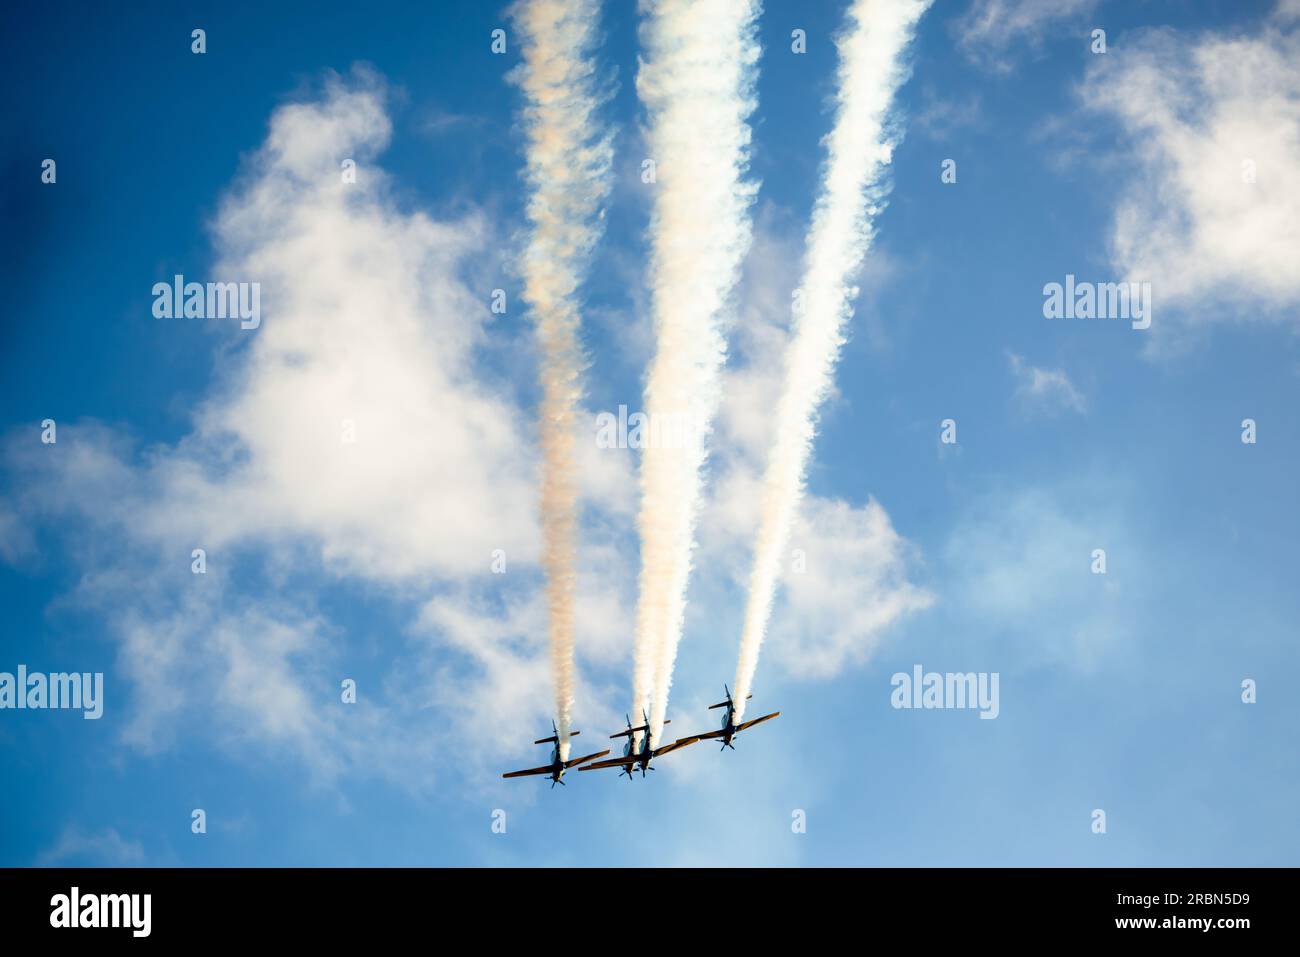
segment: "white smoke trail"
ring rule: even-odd
[[[541,350],[540,442],[543,453],[541,499],[543,541],[542,562],[545,573],[558,741],[561,759],[567,760],[574,692],[574,603],[578,499],[575,470],[576,416],[584,360],[578,338],[580,314],[576,295],[591,249],[601,233],[601,205],[608,194],[612,146],[594,115],[601,102],[591,52],[597,40],[598,0],[527,0],[514,7],[511,15],[518,29],[523,61],[514,78],[525,94],[526,178],[531,191],[526,211],[531,230],[523,263],[523,298],[530,307]]]
[[[858,289],[849,285],[872,240],[872,220],[881,208],[888,185],[884,177],[896,142],[889,123],[892,99],[910,73],[903,54],[930,0],[855,0],[847,13],[846,29],[837,39],[839,88],[834,126],[827,139],[823,179],[807,237],[799,313],[786,355],[785,380],[776,413],[775,436],[764,478],[762,506],[733,693],[737,722],[743,715],[771,611],[780,563],[803,487],[806,466],[815,432],[818,408],[827,393]]]
[[[643,449],[640,466],[642,563],[636,627],[633,709],[650,711],[651,741],[659,741],[683,617],[708,430],[718,401],[720,371],[727,353],[721,318],[750,239],[749,211],[757,186],[743,179],[747,169],[758,50],[755,36],[758,0],[643,0],[642,43],[645,51],[636,86],[649,114],[648,142],[657,177],[651,232],[652,308],[657,345],[645,388],[646,412],[652,424],[686,423],[672,449],[660,440]]]

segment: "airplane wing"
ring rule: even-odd
[[[627,766],[629,767],[637,763],[638,758],[625,756],[599,761],[581,766],[578,770],[583,771],[612,767]]]
[[[566,769],[582,763],[592,759],[601,757],[609,753],[609,748],[602,751],[566,761],[564,765]]]
[[[540,774],[548,774],[552,772],[552,765],[529,769],[516,771],[503,774],[502,778],[510,778]]]
[[[780,715],[780,712],[778,711],[744,723],[738,726],[736,730],[738,732]]]
[[[697,742],[700,737],[690,737],[688,738],[679,739],[673,743],[656,749],[652,752],[653,756],[657,757]]]
[[[694,737],[698,740],[702,740],[722,737],[725,732],[720,730],[698,734]]]

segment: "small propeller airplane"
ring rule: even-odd
[[[632,771],[639,765],[643,779],[647,770],[656,770],[650,764],[651,760],[696,742],[698,739],[694,737],[679,739],[671,744],[652,749],[650,743],[648,716],[643,712],[644,725],[633,728],[627,716],[627,730],[610,736],[612,740],[623,736],[628,738],[622,757],[606,759],[581,767],[581,771],[593,770],[612,767],[622,767],[619,777],[626,773],[630,781],[633,776]],[[634,751],[635,739],[634,734],[644,732],[641,736],[641,747]],[[672,721],[664,720],[665,725]]]
[[[724,684],[726,699],[722,702],[709,706],[709,710],[720,708],[726,708],[722,724],[719,730],[702,733],[696,736],[696,740],[714,739],[722,738],[722,746],[720,750],[724,750],[729,747],[735,750],[732,740],[739,733],[757,724],[779,716],[780,712],[775,712],[737,725],[734,720],[735,706],[728,687]],[[753,698],[751,693],[746,699]]]
[[[553,721],[553,736],[535,740],[535,744],[553,744],[550,764],[540,767],[504,773],[502,778],[511,778],[534,775],[549,774],[552,780],[551,789],[558,783],[564,786],[563,775],[567,769],[610,753],[609,749],[564,761],[560,760],[558,729]],[[570,731],[570,738],[577,736],[581,731]]]

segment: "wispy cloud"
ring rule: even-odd
[[[1013,69],[1019,57],[1018,45],[1023,45],[1036,52],[1050,32],[1081,26],[1085,18],[1098,6],[1099,0],[973,0],[966,13],[952,22],[951,28],[963,53],[972,61],[993,72],[1006,73]],[[1078,33],[1081,44],[1086,34]]]
[[[139,842],[125,839],[115,828],[110,827],[94,833],[87,833],[76,825],[67,825],[55,844],[39,853],[35,862],[40,867],[77,865],[108,866],[125,866],[140,865],[144,863],[144,848]]]
[[[1138,631],[1133,604],[1141,592],[1151,554],[1133,530],[1128,490],[1105,478],[1090,476],[1086,479],[1034,487],[1004,486],[973,499],[951,531],[941,557],[946,599],[968,621],[977,620],[1021,668],[1067,665],[1087,673],[1122,651]],[[1099,572],[1097,550],[1105,551],[1105,573]]]
[[[984,123],[983,95],[977,91],[936,90],[932,85],[922,85],[920,108],[911,119],[909,125],[920,133],[936,140],[944,140],[958,130],[978,127]]]
[[[1025,406],[1036,410],[1052,412],[1066,409],[1081,413],[1087,410],[1086,400],[1063,369],[1046,369],[1031,365],[1022,355],[1007,352],[1008,361],[1016,383],[1015,395]]]

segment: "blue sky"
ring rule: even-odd
[[[754,707],[783,713],[722,756],[701,745],[671,756],[646,783],[581,774],[564,790],[498,776],[536,763],[550,708],[536,513],[536,353],[514,263],[524,232],[516,46],[493,56],[489,33],[511,25],[503,9],[480,3],[259,6],[140,4],[117,14],[26,4],[10,10],[3,61],[7,320],[0,324],[0,596],[6,609],[0,671],[104,671],[105,715],[95,722],[66,711],[0,711],[0,864],[296,864],[1295,865],[1297,860],[1296,570],[1300,281],[1300,9],[1294,4],[942,0],[922,18],[898,112],[905,134],[816,446],[795,544],[808,554],[808,571],[785,581],[758,673]],[[763,11],[752,161],[754,238],[729,314],[731,345],[669,715],[683,732],[706,727],[735,662],[767,426],[827,129],[843,3],[767,3]],[[652,344],[646,279],[650,188],[639,181],[645,115],[636,98],[637,19],[631,3],[605,7],[599,64],[614,93],[601,117],[615,132],[614,183],[585,294],[586,410],[637,409]],[[629,695],[637,567],[635,454],[585,446],[577,722],[589,742],[617,730]],[[153,318],[151,287],[179,272],[193,279],[260,279],[263,326]],[[1153,326],[1043,317],[1043,285],[1065,278],[1152,282]],[[893,709],[890,676],[920,663],[929,671],[999,673],[1000,715]],[[361,190],[339,206],[309,182],[355,156]],[[342,415],[356,415],[363,435],[354,452],[317,448]],[[208,574],[190,574],[194,547],[207,549]],[[208,53],[189,52],[194,27],[207,30]],[[487,309],[493,288],[508,292],[504,316]],[[489,571],[494,547],[510,556],[506,575]],[[358,703],[339,702],[345,677],[358,681]],[[58,422],[58,443],[40,443],[42,420]],[[192,809],[207,812],[207,834],[190,833]],[[1093,549],[1107,550],[1107,574],[1091,574]],[[790,52],[794,28],[807,30],[807,54]],[[939,442],[946,418],[957,421],[957,444]],[[57,160],[57,182],[40,182],[44,158]],[[1258,682],[1258,703],[1241,702],[1245,678]]]

